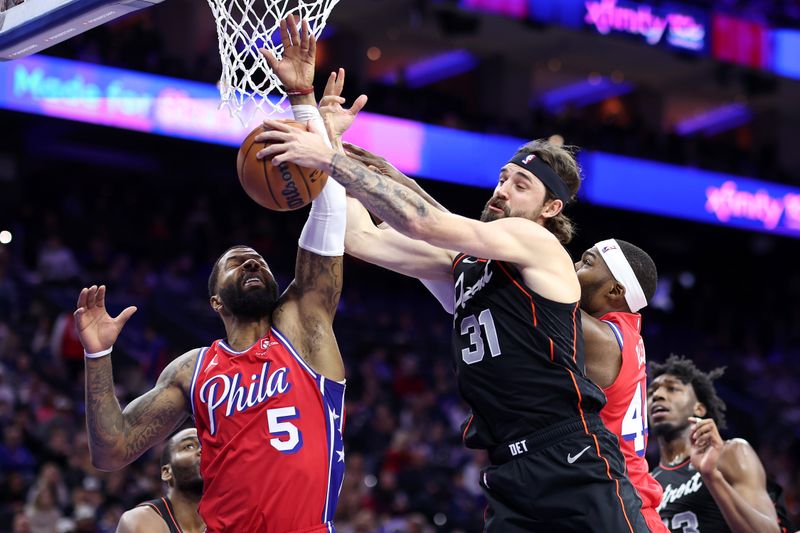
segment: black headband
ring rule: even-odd
[[[546,187],[551,192],[566,205],[571,200],[571,194],[569,188],[561,178],[545,161],[533,154],[522,153],[518,152],[508,163],[513,163],[533,173]]]

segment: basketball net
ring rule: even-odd
[[[308,21],[314,35],[318,39],[332,10],[339,0],[208,0],[216,22],[220,55],[222,62],[222,73],[219,85],[221,108],[226,108],[246,126],[259,112],[269,115],[286,111],[284,104],[287,97],[278,78],[272,71],[259,51],[263,47],[271,51],[279,60],[282,56],[284,46],[280,41],[279,25],[281,20],[291,14]]]

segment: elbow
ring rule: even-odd
[[[92,467],[100,471],[111,472],[119,470],[126,466],[125,462],[115,457],[104,454],[100,454],[90,448],[90,459]]]
[[[427,241],[433,236],[431,225],[418,217],[410,217],[405,221],[402,233],[413,239]]]

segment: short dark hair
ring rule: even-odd
[[[219,265],[220,259],[230,251],[234,249],[241,248],[249,248],[249,246],[243,245],[234,245],[229,248],[222,253],[215,261],[208,280],[208,284],[209,298],[215,295],[217,291],[217,280],[219,272]]]
[[[649,362],[650,379],[654,379],[664,374],[668,374],[677,377],[682,383],[691,385],[697,398],[706,408],[708,417],[714,420],[719,429],[724,429],[726,425],[726,404],[717,394],[713,382],[723,375],[726,367],[718,367],[706,373],[697,368],[692,360],[672,353],[664,363]]]
[[[538,139],[527,143],[518,149],[515,156],[520,154],[525,155],[533,154],[549,165],[552,169],[566,184],[570,192],[570,202],[574,200],[581,185],[582,178],[580,166],[577,161],[576,155],[580,148],[574,146],[554,144],[545,139]],[[563,211],[559,214],[546,220],[544,226],[557,237],[562,244],[568,244],[572,239],[576,231],[573,221]],[[545,200],[550,201],[556,198],[555,194],[547,188]]]
[[[172,460],[172,448],[174,435],[165,441],[162,451],[161,456],[161,461],[160,466],[170,465]]]
[[[615,239],[634,273],[641,286],[648,304],[655,293],[657,285],[657,271],[655,263],[649,255],[642,249],[624,240]]]

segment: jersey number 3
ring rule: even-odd
[[[461,335],[468,335],[469,347],[462,349],[462,359],[467,364],[473,364],[481,361],[484,357],[484,337],[481,330],[485,332],[486,340],[492,357],[500,356],[501,352],[494,322],[490,309],[484,309],[477,317],[473,314],[462,318],[460,329]]]
[[[644,382],[638,383],[634,394],[622,422],[621,431],[622,438],[627,441],[633,440],[635,452],[640,456],[644,456],[646,444],[645,439],[648,429],[646,397],[643,391],[645,386]]]

